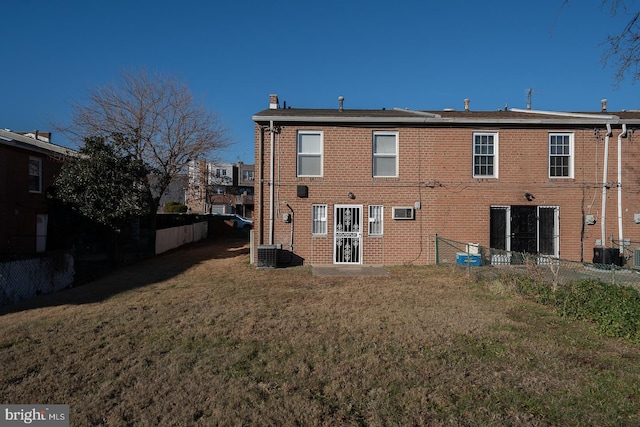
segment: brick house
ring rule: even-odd
[[[359,264],[374,265],[427,264],[435,262],[434,236],[510,251],[540,253],[571,260],[592,262],[595,247],[612,248],[629,258],[640,244],[640,144],[634,142],[634,130],[640,123],[640,111],[607,112],[605,99],[599,112],[570,113],[524,110],[472,111],[467,99],[462,110],[420,111],[403,109],[351,110],[343,108],[342,97],[335,109],[280,108],[277,96],[271,95],[269,108],[254,115],[255,131],[256,172],[254,245],[281,245],[307,264]]]
[[[253,216],[253,209],[254,167],[240,162],[236,164],[216,162],[208,162],[204,160],[190,162],[188,169],[188,184],[185,191],[185,201],[193,213],[216,213],[220,214],[229,213],[238,213],[249,218]]]
[[[75,153],[73,150],[50,143],[50,134],[33,133],[29,134],[0,130],[0,255],[4,257],[8,256],[27,255],[45,251],[47,246],[47,238],[48,208],[46,200],[46,191],[53,183],[55,176],[59,173],[63,161],[66,157]]]

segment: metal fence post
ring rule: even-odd
[[[439,250],[438,239],[438,235],[436,232],[435,237],[435,262],[437,266],[439,263]]]

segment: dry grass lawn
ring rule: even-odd
[[[473,425],[601,425],[640,425],[640,349],[623,341],[599,337],[589,324],[562,319],[546,308],[521,299],[503,282],[473,283],[462,272],[442,267],[409,266],[392,268],[387,277],[314,277],[309,267],[258,271],[249,264],[248,246],[242,242],[217,242],[206,241],[121,270],[93,283],[5,309],[0,316],[0,402],[70,404],[72,426],[309,425],[344,426]]]

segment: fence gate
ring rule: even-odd
[[[334,210],[334,264],[362,264],[362,205],[335,205]]]

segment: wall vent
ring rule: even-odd
[[[277,265],[277,245],[259,245],[257,248],[257,262],[256,264],[257,268],[275,268]]]
[[[633,267],[636,268],[640,268],[640,248],[635,248],[634,250],[634,254]]]

